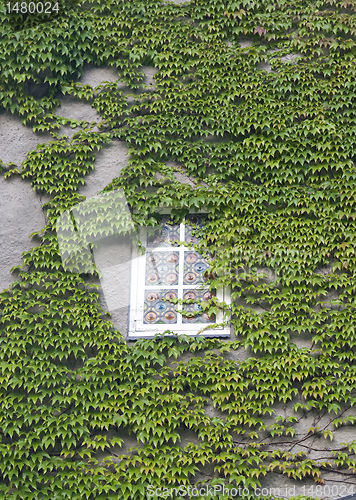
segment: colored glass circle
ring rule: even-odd
[[[207,267],[204,263],[201,262],[197,263],[194,267],[194,269],[195,271],[200,273],[204,271]]]
[[[186,262],[190,264],[196,262],[197,258],[197,256],[193,253],[188,253],[186,256]]]
[[[176,263],[178,260],[178,256],[175,254],[169,254],[166,259],[168,263]]]
[[[151,292],[151,294],[150,292],[147,296],[147,300],[149,301],[152,301],[157,300],[158,297],[156,293]]]
[[[159,257],[156,255],[151,254],[148,258],[148,262],[152,264],[155,264],[159,261]]]
[[[161,264],[157,266],[157,271],[161,274],[162,274],[168,271],[168,266],[165,264]]]
[[[153,312],[150,312],[146,314],[146,320],[149,321],[154,321],[156,319],[157,315]]]
[[[193,243],[194,244],[198,242],[198,238],[194,236],[189,235],[187,238],[187,242],[189,243]]]
[[[161,233],[164,238],[168,237],[169,233],[169,228],[164,226],[162,229],[162,233]]]
[[[159,312],[160,312],[164,311],[167,307],[167,304],[166,306],[165,302],[160,301],[155,305],[155,309]]]
[[[186,278],[186,280],[189,282],[191,282],[195,281],[196,277],[197,276],[193,273],[187,273]]]
[[[174,319],[175,319],[175,313],[171,312],[173,311],[169,311],[165,313],[165,316],[166,320],[171,321]]]
[[[185,299],[189,300],[193,300],[197,297],[196,296],[194,292],[187,292],[184,297]]]
[[[174,283],[177,279],[177,275],[174,273],[169,273],[166,277],[166,281],[169,283]]]
[[[176,294],[172,292],[168,292],[165,296],[165,298],[170,300],[176,298]]]
[[[148,275],[147,279],[150,283],[154,283],[158,281],[158,277],[157,275],[152,273]]]

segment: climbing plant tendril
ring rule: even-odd
[[[252,491],[274,472],[303,484],[306,479],[325,486],[333,478],[346,484],[356,483],[356,439],[339,444],[337,430],[356,424],[356,347],[355,324],[356,290],[356,110],[356,9],[353,1],[305,0],[193,0],[181,5],[155,0],[61,1],[58,13],[17,15],[0,2],[0,107],[14,114],[35,131],[51,131],[53,140],[28,153],[23,165],[1,165],[6,178],[17,175],[30,181],[34,190],[52,197],[44,206],[47,227],[35,235],[39,245],[25,253],[14,284],[0,294],[0,391],[0,499],[146,499],[147,488],[199,484],[241,486]],[[230,286],[233,300],[229,310],[235,337],[230,341],[202,338],[167,338],[126,343],[99,305],[99,295],[92,276],[63,271],[55,230],[58,216],[85,199],[77,191],[95,165],[95,153],[115,138],[130,146],[130,162],[104,191],[123,189],[137,226],[155,224],[160,204],[171,207],[177,221],[190,211],[208,210],[211,219],[201,234],[199,250],[214,253],[212,287]],[[62,93],[90,103],[102,116],[98,130],[92,124],[61,118],[54,113]],[[86,63],[116,67],[119,81],[94,87],[77,83]],[[157,67],[155,88],[143,88],[143,65]],[[69,141],[57,132],[66,122],[82,128]],[[128,433],[138,441],[133,450],[120,451]],[[181,436],[188,428],[199,441],[182,445]],[[40,85],[47,89],[45,97],[37,98],[27,90]],[[133,106],[117,83],[125,83],[136,98]],[[183,173],[195,181],[183,185],[174,174]],[[204,408],[212,403],[218,416],[211,417]],[[301,423],[309,419],[313,424],[301,435]],[[221,305],[213,300],[209,311],[216,312]],[[266,269],[274,272],[274,278],[266,280]],[[254,45],[239,43],[248,37]],[[249,357],[236,361],[248,349]]]

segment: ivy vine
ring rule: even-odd
[[[19,175],[30,182],[36,192],[51,195],[45,205],[46,227],[32,236],[39,244],[23,255],[23,263],[15,268],[16,282],[0,294],[0,382],[2,402],[0,412],[0,499],[146,499],[147,488],[198,484],[243,486],[252,492],[271,471],[300,482],[307,477],[324,486],[330,472],[337,473],[343,484],[355,484],[356,440],[332,446],[339,427],[356,425],[356,340],[354,319],[356,303],[356,142],[356,109],[356,7],[348,0],[192,0],[181,5],[157,0],[63,0],[53,17],[9,14],[4,0],[0,4],[0,108],[17,115],[35,131],[50,131],[53,140],[28,153],[23,165],[1,164],[4,177]],[[137,225],[153,224],[160,205],[170,206],[176,219],[193,210],[207,209],[211,217],[200,237],[199,250],[213,253],[211,287],[232,287],[231,321],[235,337],[229,341],[199,337],[164,338],[127,344],[100,306],[98,291],[92,276],[66,272],[61,264],[55,224],[61,214],[84,200],[77,190],[95,164],[95,153],[115,138],[128,143],[130,163],[104,191],[123,189]],[[100,126],[66,119],[54,113],[63,93],[88,102],[101,114]],[[78,83],[86,63],[116,67],[117,82],[104,82],[96,88]],[[144,88],[144,65],[157,67],[155,88]],[[71,140],[58,133],[61,124],[81,127]],[[137,447],[121,452],[127,432],[137,440]],[[189,429],[199,442],[181,445],[182,432]],[[301,421],[312,417],[314,424],[300,437]],[[136,100],[132,105],[118,83],[125,83]],[[186,173],[195,183],[181,184],[175,174]],[[211,403],[220,416],[210,417],[205,408]],[[298,337],[308,338],[309,346],[298,347]],[[241,362],[235,361],[245,350],[252,354]],[[251,47],[240,43],[244,37],[253,40]],[[45,89],[40,99],[32,89]]]

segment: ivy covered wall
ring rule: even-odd
[[[184,4],[151,0],[81,1],[59,1],[59,12],[50,15],[9,13],[7,4],[0,3],[0,133],[6,136],[6,123],[22,123],[24,136],[30,138],[21,158],[15,146],[1,149],[1,195],[21,188],[34,201],[29,224],[38,216],[36,229],[19,225],[19,246],[33,233],[24,253],[0,297],[1,360],[0,459],[0,498],[37,499],[150,499],[148,487],[156,488],[203,485],[247,488],[252,499],[255,487],[289,487],[299,495],[333,499],[348,494],[355,481],[355,286],[355,132],[356,16],[352,1],[246,1],[193,0]],[[62,264],[56,236],[56,221],[63,212],[101,191],[123,189],[137,226],[156,224],[160,205],[170,206],[177,221],[191,210],[208,209],[211,218],[199,245],[215,255],[211,285],[232,287],[231,322],[234,332],[230,341],[184,337],[126,343],[120,316],[112,318],[106,312],[97,276],[65,272]],[[226,490],[210,498],[237,498]],[[212,300],[209,311],[215,312],[223,305]]]

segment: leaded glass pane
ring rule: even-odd
[[[183,281],[184,285],[195,285],[200,284],[204,282],[204,276],[209,266],[208,262],[197,252],[193,251],[184,251],[184,274]]]
[[[169,240],[180,241],[180,224],[170,224],[166,223],[170,220],[170,215],[162,215],[161,226],[155,229],[153,234],[148,236],[147,245],[148,247],[167,246],[172,246]]]
[[[186,316],[188,317],[183,317],[182,322],[185,323],[215,323],[216,318],[214,314],[210,315],[206,314],[206,313],[195,316],[195,313],[202,310],[201,306],[197,303],[192,303],[184,305],[183,310],[187,312],[191,312],[193,314]],[[211,291],[207,290],[189,289],[191,290],[184,290],[183,298],[186,300],[205,301],[209,301],[214,294]]]
[[[168,301],[174,298],[178,298],[177,290],[159,289],[151,289],[145,291],[144,306],[144,324],[177,324],[177,314],[174,305]],[[169,300],[162,300],[167,299]]]
[[[155,251],[157,252],[146,252],[146,269],[145,284],[149,286],[165,285],[172,286],[178,284],[179,268],[179,251],[170,252],[160,251],[162,252]]]
[[[208,215],[206,214],[192,214],[187,216],[186,220],[185,229],[185,240],[186,242],[195,244],[199,242],[201,238],[195,237],[194,232],[201,228],[203,228],[206,223]]]

